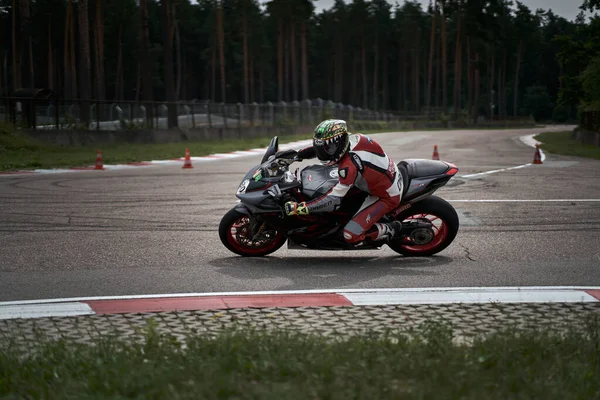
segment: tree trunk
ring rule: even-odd
[[[63,98],[72,98],[71,76],[70,65],[70,39],[70,21],[72,17],[71,13],[72,11],[72,4],[71,0],[67,4],[65,22],[64,44],[63,51],[63,67],[64,79]]]
[[[378,82],[378,77],[379,73],[378,69],[379,65],[379,40],[378,33],[376,33],[374,50],[373,83],[373,101],[372,99],[373,110],[378,110],[378,97],[379,93]]]
[[[175,15],[175,3],[173,6],[173,21],[175,34],[176,46],[177,70],[176,86],[175,100],[177,101],[181,100],[181,93],[183,81],[183,73],[182,54],[181,43],[179,25]]]
[[[79,35],[79,47],[80,51],[79,56],[79,63],[80,69],[79,73],[80,83],[80,98],[84,100],[81,104],[80,113],[80,117],[81,121],[88,125],[90,120],[90,105],[89,101],[91,98],[91,67],[90,46],[89,35],[90,37],[88,6],[88,0],[79,0],[78,7]]]
[[[290,33],[291,43],[290,47],[291,55],[292,82],[292,87],[293,99],[291,100],[297,101],[299,98],[298,92],[297,59],[296,42],[295,38],[296,36],[295,29],[296,23],[295,25],[295,20],[292,19],[290,26]]]
[[[95,33],[94,37],[95,45],[95,92],[97,100],[105,100],[106,96],[105,81],[104,58],[104,0],[96,0],[95,27]]]
[[[149,45],[150,41],[149,36],[149,28],[147,0],[140,0],[140,10],[141,26],[142,30],[141,35],[141,65],[143,65],[142,71],[142,81],[141,96],[144,103],[144,107],[146,111],[146,119],[145,124],[149,127],[153,127],[154,123],[154,108],[153,99],[154,95],[153,86],[153,71],[149,53]]]
[[[244,14],[242,18],[242,25],[243,47],[243,68],[244,90],[244,103],[250,103],[249,84],[248,56],[248,36],[247,17],[245,9]]]
[[[421,37],[421,33],[420,28],[417,28],[416,35],[416,40],[415,63],[415,111],[419,113],[421,104],[420,101],[420,92],[421,88],[420,83],[420,60],[421,52],[420,54],[421,45],[420,41]]]
[[[513,109],[513,116],[517,117],[518,107],[518,96],[519,78],[521,59],[523,47],[523,40],[521,39],[518,46],[516,65],[515,73],[514,86]]]
[[[262,62],[260,63],[259,72],[259,101],[260,103],[264,103],[264,66]]]
[[[334,47],[333,52],[335,56],[334,67],[335,72],[333,77],[334,81],[334,96],[333,101],[342,102],[342,98],[344,82],[343,73],[343,35],[338,33],[337,38],[337,45]]]
[[[468,88],[467,93],[468,91],[467,111],[470,116],[472,112],[473,102],[473,70],[471,56],[471,42],[470,37],[467,36],[467,84]]]
[[[441,21],[441,30],[442,48],[441,52],[442,56],[442,62],[441,60],[442,68],[442,106],[445,114],[448,110],[447,80],[447,33],[446,14],[443,14]]]
[[[219,52],[220,66],[221,88],[221,102],[226,104],[226,85],[225,66],[224,43],[223,11],[222,6],[220,3],[217,7],[217,31]]]
[[[366,48],[365,43],[365,39],[364,28],[362,32],[361,49],[362,75],[362,79],[363,101],[363,105],[362,103],[363,108],[368,108],[368,92],[367,71]]]
[[[17,0],[12,0],[12,44],[13,52],[12,61],[13,83],[13,91],[17,89],[22,87],[21,80],[21,49],[20,45],[21,37],[20,26],[20,22],[18,19],[19,9]]]
[[[182,63],[183,67],[183,73],[181,93],[181,99],[186,100],[190,99],[192,97],[191,93],[193,93],[193,96],[196,96],[197,88],[191,66],[185,53],[182,53],[182,57],[183,59]]]
[[[495,105],[494,96],[494,87],[495,65],[495,55],[492,53],[491,60],[490,72],[489,81],[489,85],[490,107],[490,117],[493,121],[494,115],[494,109]],[[495,51],[492,48],[492,52]]]
[[[480,59],[479,53],[476,53],[475,56],[474,82],[474,88],[473,111],[473,118],[474,118],[475,123],[479,114],[479,106],[480,84],[480,76],[479,63]]]
[[[135,103],[139,102],[140,96],[141,76],[141,63],[138,61],[136,77],[135,92]]]
[[[461,30],[462,26],[461,7],[461,1],[459,0],[458,6],[457,29],[457,37],[456,42],[455,57],[454,94],[453,99],[455,119],[457,119],[462,105],[461,95],[462,89],[462,35]]]
[[[434,63],[435,67],[435,86],[434,90],[435,96],[435,107],[438,108],[440,107],[441,95],[441,40],[436,40],[436,51]]]
[[[217,78],[216,80],[217,52],[217,44],[213,38],[212,54],[211,61],[211,73],[212,77],[211,82],[211,91],[210,100],[216,102],[216,86]]]
[[[283,49],[284,31],[283,20],[281,17],[279,20],[279,26],[278,49],[277,65],[278,71],[278,101],[283,101],[284,95],[284,87],[283,66],[283,62],[284,56]]]
[[[4,83],[4,88],[6,96],[9,96],[10,94],[8,83],[8,52],[6,52],[4,57],[3,64],[4,67],[3,74],[2,78]]]
[[[35,88],[33,70],[32,43],[31,38],[31,17],[29,0],[20,0],[19,3],[20,52],[21,60],[21,84],[23,88]]]
[[[413,105],[412,109],[416,112],[418,108],[417,99],[419,73],[418,70],[418,50],[416,47],[416,33],[415,36],[415,47],[412,51],[413,55],[411,62],[412,76],[411,98]]]
[[[389,110],[389,104],[388,87],[389,83],[388,68],[388,62],[389,62],[387,50],[387,46],[385,44],[382,52],[383,56],[382,63],[382,86],[383,108],[384,112]]]
[[[335,69],[335,61],[328,57],[326,66],[327,70],[327,93],[324,97],[333,101],[335,96],[335,85],[334,81]]]
[[[115,101],[124,100],[124,80],[123,75],[122,44],[123,26],[122,22],[119,26],[118,38],[117,47],[117,64],[115,96]]]
[[[306,35],[307,37],[306,26],[306,21],[302,21],[302,37],[301,48],[302,56],[301,54],[302,60],[301,59],[302,67],[302,97],[304,100],[309,98],[308,70],[307,53],[307,40]],[[340,70],[340,74],[344,73],[342,68],[342,70]]]
[[[505,119],[507,116],[507,94],[506,89],[507,61],[507,53],[505,48],[504,52],[502,70],[502,91],[501,89],[502,97],[501,104],[502,115]]]
[[[249,61],[249,82],[250,80],[249,99],[250,103],[256,102],[255,101],[256,97],[255,86],[255,81],[254,56],[252,52],[250,52]]]
[[[409,60],[406,50],[403,50],[404,56],[402,59],[403,67],[402,66],[401,85],[401,90],[402,92],[400,97],[402,101],[401,108],[402,110],[407,111],[408,104],[407,99],[408,94],[407,87],[408,72]]]
[[[90,52],[89,31],[88,0],[78,0],[78,11],[79,33],[79,82],[80,98],[88,101],[91,97],[91,59]]]
[[[33,88],[36,86],[35,83],[35,73],[34,66],[33,45],[33,41],[29,39],[29,71],[31,79],[30,83],[31,81],[30,87]]]
[[[356,51],[352,58],[352,84],[351,99],[351,103],[355,105],[355,106],[359,104],[359,97],[358,79],[359,81],[358,73],[359,57]]]
[[[437,1],[432,15],[432,24],[430,36],[430,44],[428,74],[427,82],[426,105],[427,109],[427,113],[431,114],[432,92],[433,70],[433,66],[435,51],[435,41],[436,25]]]
[[[290,55],[290,39],[289,30],[286,30],[286,34],[284,38],[284,56],[285,54],[284,63],[284,98],[286,102],[289,102],[291,97],[291,73],[290,68],[291,70]]]
[[[75,17],[73,9],[72,0],[70,0],[71,14],[69,32],[70,47],[69,45],[70,52],[70,74],[72,93],[72,98],[79,98],[78,92],[79,94],[78,88],[77,77],[78,73],[76,65],[75,39]]]
[[[48,64],[47,65],[48,78],[47,88],[54,89],[54,58],[53,51],[52,34],[51,23],[48,23],[48,45],[47,60]]]
[[[502,89],[502,68],[500,64],[497,69],[497,80],[496,82],[497,94],[496,114],[500,120],[501,117]]]
[[[402,50],[404,46],[402,43],[399,43],[397,49],[397,72],[398,70],[397,78],[398,76],[397,85],[397,97],[396,110],[401,110],[403,106],[404,102],[404,92],[403,88],[405,80],[404,75],[405,58]]]

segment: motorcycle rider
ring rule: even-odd
[[[306,215],[310,213],[330,212],[339,208],[343,198],[353,186],[369,194],[357,212],[344,228],[343,235],[346,242],[351,245],[361,242],[366,238],[376,241],[388,241],[400,232],[402,226],[401,222],[381,223],[377,221],[400,204],[403,191],[403,182],[401,174],[396,165],[376,142],[367,136],[360,134],[349,134],[345,120],[331,119],[321,122],[314,130],[313,145],[298,151],[297,159],[308,159],[317,157],[324,166],[338,165],[338,183],[324,195],[311,201],[298,203],[294,202],[285,203],[286,215]]]

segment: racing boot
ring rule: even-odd
[[[399,220],[386,223],[376,223],[370,230],[368,235],[374,242],[383,241],[388,242],[400,233],[402,228],[402,224]]]

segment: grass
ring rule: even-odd
[[[600,396],[600,329],[596,322],[583,331],[570,330],[561,335],[548,330],[532,331],[508,331],[479,338],[470,346],[452,343],[452,331],[442,325],[428,324],[410,338],[392,333],[377,336],[368,334],[333,340],[321,336],[280,331],[225,332],[213,338],[202,336],[188,337],[185,346],[172,337],[161,335],[150,324],[143,342],[124,342],[114,338],[97,339],[95,346],[62,341],[41,343],[28,348],[28,354],[15,349],[0,352],[0,398],[89,399],[93,398],[220,399],[456,399],[495,399],[522,398],[591,399]]]
[[[75,146],[63,147],[40,142],[6,128],[0,127],[0,170],[8,171],[22,169],[66,167],[89,165],[94,165],[98,148],[102,150],[104,164],[110,164],[170,159],[184,157],[186,147],[190,150],[191,156],[202,156],[217,153],[248,149],[267,146],[271,139],[266,137],[247,139],[213,140],[159,144],[131,144],[127,143],[94,145],[95,146]],[[310,138],[310,134],[305,135],[280,135],[280,144],[287,142]]]
[[[91,146],[59,146],[41,142],[19,133],[9,126],[0,122],[0,171],[26,170],[40,168],[55,168],[94,165],[97,151],[99,147],[102,151],[104,164],[113,164],[179,158],[185,156],[185,148],[189,148],[192,156],[203,156],[215,153],[235,151],[267,146],[272,137],[245,139],[212,140],[159,144],[132,144],[128,143],[95,145]],[[312,134],[308,133],[304,135],[280,135],[279,139],[281,144],[288,142],[310,138]],[[383,129],[381,130],[360,130],[361,133],[370,134],[389,131],[405,131],[409,129]],[[440,130],[431,128],[426,130]]]
[[[541,149],[550,153],[573,156],[585,157],[589,158],[600,159],[600,147],[587,144],[583,144],[577,140],[571,139],[572,135],[572,131],[568,131],[564,132],[546,132],[535,136],[535,139],[542,142]]]

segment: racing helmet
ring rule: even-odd
[[[315,129],[313,136],[313,144],[317,157],[323,165],[331,166],[339,162],[343,156],[347,153],[349,146],[349,136],[346,121],[337,119],[323,120]]]

